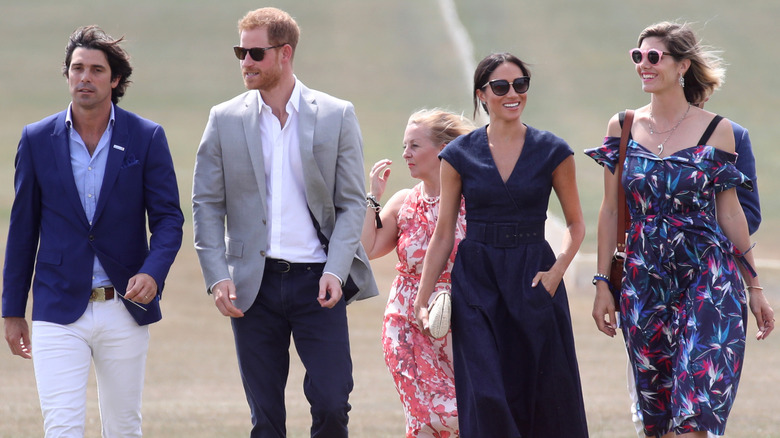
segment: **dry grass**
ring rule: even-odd
[[[185,245],[169,277],[163,302],[164,320],[153,326],[143,410],[145,435],[151,437],[243,437],[248,435],[249,414],[238,374],[229,322],[219,315],[204,291],[194,251],[185,238]],[[591,288],[570,291],[570,298],[591,437],[632,437],[633,429],[628,412],[628,398],[625,391],[625,354],[620,340],[607,338],[596,331],[590,316]],[[354,437],[402,437],[404,432],[404,421],[399,400],[383,361],[379,338],[385,295],[351,305],[349,311],[354,367],[355,389],[352,395],[351,432]],[[765,342],[750,341],[743,379],[728,429],[728,437],[777,437],[773,411],[778,399],[771,386],[780,379],[778,368],[780,337],[776,335]],[[0,374],[3,378],[0,388],[0,437],[28,437],[41,435],[42,426],[31,362],[13,357],[4,349],[0,353]],[[294,358],[288,386],[288,431],[290,437],[308,437],[309,418],[308,406],[301,389],[303,369]],[[100,437],[99,417],[93,380],[89,392],[87,437]],[[387,290],[393,275],[394,256],[387,256],[374,264],[381,290]],[[765,279],[765,285],[778,284],[775,279]],[[773,294],[773,302],[780,303],[780,296]]]

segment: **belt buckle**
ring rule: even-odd
[[[280,270],[277,272],[282,273],[286,273],[290,272],[291,268],[291,263],[285,260],[278,259],[280,260],[276,260],[277,265],[282,265],[284,266],[283,270]]]
[[[104,287],[100,287],[92,289],[90,297],[90,301],[93,301],[102,302],[106,301],[106,288]]]
[[[514,224],[496,224],[495,247],[506,248],[513,247],[517,246],[518,242],[517,226]]]

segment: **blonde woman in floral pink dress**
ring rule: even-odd
[[[449,438],[459,437],[452,358],[451,337],[449,333],[444,338],[434,339],[422,333],[416,321],[413,307],[419,283],[424,256],[438,217],[440,183],[438,154],[445,145],[455,138],[474,129],[469,121],[461,116],[440,110],[420,110],[410,117],[403,139],[403,157],[412,177],[422,181],[410,189],[403,189],[392,196],[383,208],[378,206],[385,189],[392,162],[386,159],[376,163],[371,170],[368,206],[361,241],[371,259],[383,256],[396,249],[399,261],[396,266],[398,273],[392,284],[384,317],[382,339],[385,360],[402,402],[406,419],[406,437],[424,437]],[[456,241],[444,274],[439,279],[435,292],[450,292],[450,270],[454,261],[456,244],[465,236],[465,210],[462,203],[457,229]]]

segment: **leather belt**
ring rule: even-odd
[[[90,301],[95,302],[100,302],[112,300],[114,299],[115,292],[114,287],[100,287],[92,289],[90,297]]]
[[[320,272],[324,267],[325,263],[294,263],[282,259],[266,258],[265,263],[265,270],[276,273],[292,273],[310,271]]]
[[[469,221],[466,227],[466,238],[472,240],[484,243],[495,247],[504,248],[516,247],[522,244],[541,242],[545,240],[545,223],[526,224],[514,223],[489,223]]]

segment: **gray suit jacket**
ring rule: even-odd
[[[255,300],[261,284],[267,247],[266,180],[260,136],[258,91],[249,91],[212,108],[197,154],[193,182],[193,207],[194,241],[207,289],[222,279],[231,278],[236,285],[237,298],[234,304],[245,312]],[[361,134],[352,104],[306,87],[302,85],[299,112],[299,139],[308,205],[314,219],[330,242],[325,271],[335,274],[346,281],[349,275],[360,290],[349,302],[377,295],[378,291],[367,257],[359,241],[365,213],[364,174]]]

